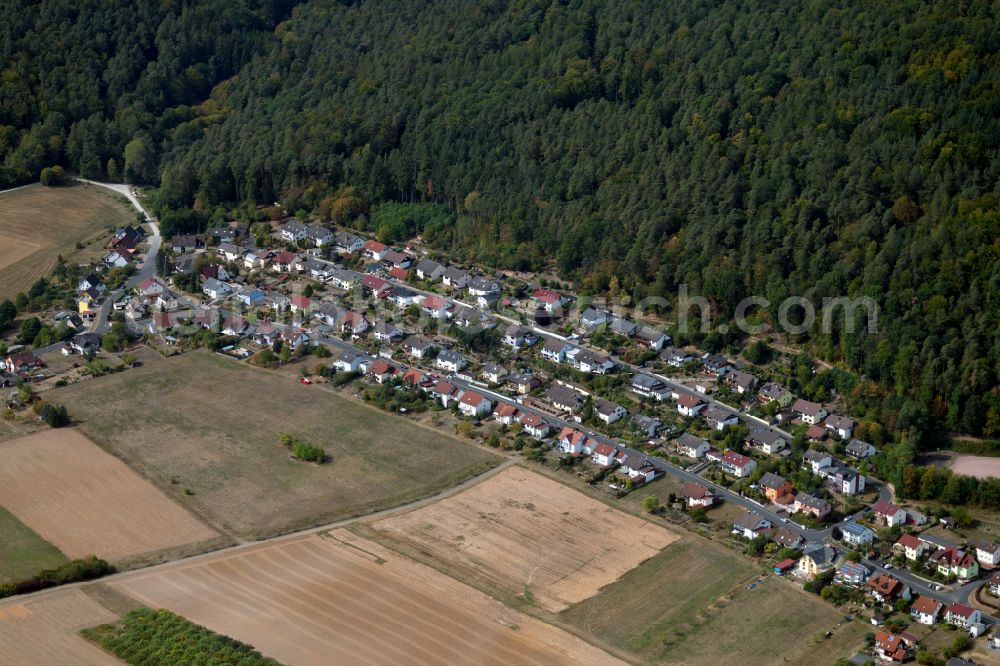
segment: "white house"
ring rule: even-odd
[[[465,358],[457,352],[450,350],[441,350],[438,355],[435,362],[440,369],[450,372],[457,372],[467,366],[467,362]]]
[[[464,415],[470,417],[480,417],[489,413],[491,409],[491,402],[486,398],[480,394],[473,391],[465,391],[460,398],[458,404],[459,411]]]
[[[946,623],[962,628],[968,628],[972,625],[981,621],[982,615],[980,610],[961,603],[952,603],[946,609],[944,618]]]
[[[843,440],[852,437],[855,426],[855,422],[851,419],[843,416],[832,414],[827,417],[824,425],[827,430],[834,433]]]
[[[564,341],[554,338],[549,338],[542,347],[540,352],[543,357],[558,363],[565,361],[567,355],[573,348]]]
[[[792,406],[792,412],[796,414],[803,422],[811,425],[815,425],[821,422],[828,414],[827,410],[820,405],[803,399],[798,399]]]
[[[803,466],[809,468],[815,474],[819,474],[820,469],[830,467],[832,463],[832,459],[830,455],[821,451],[810,449],[803,454]]]
[[[229,285],[214,278],[209,278],[204,281],[203,288],[203,292],[213,300],[227,296],[233,291]]]
[[[550,429],[548,422],[540,415],[535,413],[525,413],[519,418],[524,432],[530,436],[540,440],[547,436]]]
[[[873,507],[874,515],[876,520],[883,523],[888,527],[892,527],[905,524],[906,520],[906,513],[904,509],[886,500],[878,500]]]
[[[725,428],[736,425],[739,421],[737,415],[720,408],[715,407],[711,407],[704,411],[703,416],[707,424],[711,427],[717,430],[725,430]]]
[[[591,455],[592,460],[597,464],[603,467],[611,466],[615,461],[617,454],[617,449],[612,445],[604,443],[600,443],[595,446]]]
[[[706,407],[705,403],[699,398],[693,395],[685,394],[678,399],[677,408],[679,413],[686,417],[694,417]]]
[[[985,565],[990,567],[994,567],[1000,564],[1000,545],[991,541],[980,540],[975,543],[976,557],[980,564]]]
[[[940,601],[928,596],[920,596],[911,607],[911,617],[919,623],[927,625],[931,625],[935,624],[942,610],[943,605]]]
[[[733,451],[727,451],[721,459],[720,464],[724,471],[739,478],[744,478],[750,475],[756,467],[756,462],[751,458]]]
[[[714,493],[705,487],[693,482],[689,482],[684,485],[681,493],[687,502],[689,508],[698,507],[708,507],[712,506],[716,497]]]
[[[594,401],[594,409],[599,419],[605,423],[610,424],[615,422],[627,415],[627,410],[621,405],[602,398],[599,398]]]
[[[710,448],[708,441],[689,433],[684,433],[677,440],[678,451],[683,455],[693,458],[699,459],[704,457]]]

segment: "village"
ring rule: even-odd
[[[536,459],[555,458],[555,465],[615,498],[638,493],[665,478],[679,487],[662,506],[650,503],[649,513],[672,511],[696,527],[716,523],[751,556],[765,558],[772,571],[839,605],[855,607],[857,619],[874,625],[867,657],[893,663],[914,659],[921,649],[922,627],[946,624],[962,636],[1000,650],[1000,633],[991,612],[1000,607],[1000,545],[988,540],[952,540],[955,518],[896,504],[892,489],[879,481],[872,461],[878,447],[855,436],[858,424],[831,402],[815,402],[793,394],[772,370],[688,345],[675,346],[662,320],[632,321],[625,309],[575,295],[563,286],[519,274],[452,265],[414,240],[399,249],[350,231],[289,218],[260,232],[235,223],[169,239],[169,251],[159,250],[158,230],[132,226],[115,230],[100,263],[79,269],[75,309],[42,313],[43,325],[69,327],[68,337],[41,348],[11,344],[0,372],[8,409],[21,408],[26,386],[60,385],[85,378],[95,356],[115,354],[116,370],[138,364],[116,337],[123,334],[171,356],[203,345],[236,361],[272,367],[298,365],[303,383],[325,382],[389,411],[431,410],[452,414],[458,432],[472,433],[489,421],[497,428],[479,440]],[[106,275],[124,269],[131,277],[123,284],[109,286]],[[948,664],[972,663],[954,657]]]

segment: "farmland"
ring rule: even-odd
[[[0,443],[0,504],[29,528],[71,558],[94,555],[111,561],[215,538],[217,534],[169,499],[121,462],[96,446],[74,429],[48,430]]]
[[[290,531],[409,502],[458,483],[499,463],[500,458],[486,451],[344,398],[322,387],[301,385],[289,376],[249,367],[218,355],[196,352],[165,359],[153,358],[140,368],[52,391],[52,400],[65,405],[91,438],[118,455],[214,523],[241,536],[254,537]],[[278,438],[286,432],[325,449],[330,461],[320,465],[292,460]]]
[[[107,233],[109,229],[135,222],[135,214],[111,192],[98,187],[77,184],[72,186],[49,188],[35,186],[0,193],[0,299],[11,298],[19,292],[26,292],[33,282],[50,273],[60,254],[68,261],[80,261],[93,256],[96,245],[82,250],[76,249],[76,244],[95,240]]]
[[[54,567],[68,560],[57,548],[40,537],[4,508],[0,507],[0,578],[0,582],[11,582],[23,580],[44,569]]]
[[[544,609],[555,612],[591,596],[677,539],[673,532],[590,499],[561,484],[516,466],[462,492],[414,511],[379,520],[372,527],[393,547],[429,555],[460,580],[477,579],[490,591],[499,590],[511,597],[521,594],[529,595]]]
[[[681,664],[718,664],[737,654],[742,664],[816,664],[816,649],[838,657],[861,645],[866,628],[859,621],[837,627],[840,617],[836,610],[815,596],[808,595],[787,581],[771,576],[760,583],[753,563],[713,542],[691,536],[682,539],[586,601],[577,604],[558,617],[585,635],[599,636],[644,661]],[[833,630],[835,635],[818,645],[827,630]],[[780,645],[780,661],[776,656]]]
[[[617,663],[610,656],[565,632],[509,608],[483,594],[345,530],[335,530],[325,535],[302,537],[211,556],[194,563],[147,572],[136,572],[110,585],[150,607],[166,608],[215,631],[252,644],[261,652],[286,664],[334,663],[423,663],[430,664],[483,663],[590,664]]]

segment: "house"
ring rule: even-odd
[[[739,395],[748,394],[755,387],[758,381],[755,375],[739,370],[732,370],[724,376],[723,381],[727,386],[736,391]]]
[[[694,395],[688,394],[684,394],[678,400],[677,405],[677,409],[680,414],[686,417],[694,417],[705,408],[705,404],[701,399]]]
[[[506,378],[507,372],[504,367],[493,363],[484,364],[480,375],[489,382],[493,384],[499,384]]]
[[[580,324],[584,329],[591,330],[610,323],[612,319],[612,315],[606,310],[592,307],[588,307],[580,316]]]
[[[136,286],[137,291],[140,296],[149,296],[154,297],[162,293],[165,289],[164,285],[154,278],[148,278]]]
[[[869,579],[867,584],[868,592],[875,600],[881,603],[891,604],[903,591],[904,587],[900,581],[891,575],[883,573],[879,573],[873,578]]]
[[[85,356],[95,353],[101,348],[101,337],[98,333],[84,332],[74,336],[67,344],[72,351],[78,354]]]
[[[850,585],[863,585],[867,581],[870,571],[863,565],[859,563],[849,562],[845,562],[837,571],[835,575],[835,580],[843,584]]]
[[[423,300],[423,295],[409,288],[401,286],[395,286],[389,294],[388,299],[393,303],[399,307],[405,308],[411,305],[419,304]]]
[[[921,559],[926,552],[931,548],[930,544],[918,538],[912,534],[902,534],[898,539],[893,546],[894,550],[898,550],[902,551],[907,560],[914,561]]]
[[[717,377],[721,377],[733,369],[731,363],[723,356],[715,354],[706,354],[702,359],[702,371],[706,374]]]
[[[606,374],[611,371],[616,367],[616,363],[608,356],[585,349],[578,349],[572,359],[574,365],[580,372],[599,374]]]
[[[540,415],[536,413],[524,413],[520,420],[523,430],[527,434],[539,440],[547,436],[550,429],[549,423]]]
[[[400,266],[394,266],[388,270],[389,276],[398,281],[407,281],[409,278],[409,270]],[[407,261],[408,264],[408,258]]]
[[[334,267],[325,270],[325,277],[320,278],[328,282],[333,286],[342,290],[350,290],[356,284],[361,283],[362,275],[354,271],[342,269]]]
[[[821,469],[832,466],[832,459],[830,455],[821,451],[810,449],[803,454],[803,466],[809,468],[814,474],[818,474]]]
[[[355,235],[348,232],[341,231],[335,234],[334,243],[340,253],[347,254],[353,254],[361,251],[365,243],[362,239]]]
[[[176,235],[171,238],[170,242],[176,254],[182,254],[194,251],[205,246],[204,239],[201,235]]]
[[[292,220],[284,224],[281,228],[280,233],[282,239],[288,242],[295,243],[300,240],[305,240],[308,232],[308,226],[305,224],[296,220]]]
[[[593,449],[591,456],[592,460],[597,464],[603,467],[608,467],[616,462],[618,451],[614,446],[604,443],[598,443]]]
[[[767,519],[755,513],[745,509],[733,522],[733,528],[732,532],[741,536],[747,539],[752,539],[768,530],[772,528],[772,523]]]
[[[129,265],[130,259],[128,255],[124,255],[116,251],[112,251],[103,258],[103,263],[109,267],[114,268],[121,268]]]
[[[720,431],[737,424],[739,420],[737,415],[724,409],[713,406],[705,410],[702,416],[710,427]]]
[[[232,243],[237,238],[238,234],[236,228],[226,227],[212,227],[207,230],[207,236],[216,242],[223,243]]]
[[[643,456],[634,453],[627,455],[621,462],[620,469],[631,479],[635,482],[646,483],[653,480],[657,473],[657,469],[648,459]]]
[[[477,276],[470,279],[467,285],[467,290],[470,295],[478,297],[486,297],[492,295],[498,295],[501,290],[501,285],[497,282],[482,276]]]
[[[663,381],[650,375],[642,373],[638,373],[633,376],[631,384],[631,390],[636,393],[645,397],[653,398],[658,401],[664,400],[670,393]]]
[[[365,242],[362,248],[363,254],[366,256],[376,260],[381,260],[383,257],[383,253],[390,249],[384,244],[373,239]]]
[[[218,257],[223,259],[228,262],[234,262],[242,256],[246,251],[245,249],[230,242],[222,242],[218,247],[216,251]]]
[[[518,422],[521,416],[521,412],[514,403],[498,403],[493,413],[497,421],[504,425],[511,425],[515,422]]]
[[[632,337],[639,331],[639,326],[634,322],[618,317],[613,317],[609,329],[614,334],[625,337]]]
[[[621,405],[602,398],[598,398],[593,402],[594,409],[599,419],[606,424],[610,424],[619,420],[628,414],[627,410]]]
[[[767,499],[772,502],[778,503],[787,504],[793,501],[793,495],[794,491],[791,482],[778,475],[769,472],[765,472],[761,477],[758,483]]]
[[[415,367],[411,367],[404,372],[401,378],[401,383],[415,388],[419,388],[425,391],[432,384],[426,377],[424,373]]]
[[[383,342],[395,342],[402,338],[404,334],[402,330],[393,324],[382,320],[377,320],[374,325],[372,334],[376,340]]]
[[[654,437],[664,428],[664,424],[658,419],[653,417],[637,413],[632,415],[630,421],[632,426],[646,437],[650,438]]]
[[[818,425],[828,414],[827,410],[820,405],[803,399],[798,399],[792,406],[791,411],[806,424],[813,425]]]
[[[310,298],[301,294],[296,294],[291,297],[291,311],[294,313],[304,313],[310,310],[312,303]]]
[[[943,604],[939,601],[929,596],[919,596],[911,607],[910,613],[912,618],[919,623],[927,625],[931,625],[935,624],[943,608]]]
[[[489,413],[492,406],[490,400],[475,391],[466,391],[460,396],[458,407],[460,412],[467,417],[477,418],[485,415]]]
[[[8,355],[4,361],[4,366],[9,374],[16,375],[29,371],[43,366],[43,362],[31,351],[20,351]]]
[[[773,382],[768,382],[763,384],[758,392],[758,401],[762,404],[767,404],[773,401],[780,407],[787,407],[792,403],[793,397],[790,392],[778,384]]]
[[[873,530],[854,521],[847,521],[841,526],[842,540],[846,543],[856,547],[866,548],[872,544],[875,535]]]
[[[572,300],[550,289],[541,288],[533,292],[531,299],[547,312],[553,312],[560,309]]]
[[[361,281],[362,287],[368,290],[377,298],[382,298],[387,296],[393,287],[389,282],[375,275],[368,274],[364,276]]]
[[[257,344],[270,347],[278,338],[278,330],[273,324],[266,322],[257,325],[252,333],[251,338]]]
[[[305,239],[313,242],[318,247],[323,247],[332,244],[335,240],[335,235],[333,232],[319,224],[311,224],[307,226]]]
[[[441,350],[435,360],[436,366],[446,371],[454,373],[459,371],[468,365],[467,361],[460,353],[450,350]]]
[[[444,267],[436,261],[425,259],[418,262],[416,269],[416,273],[419,279],[433,282],[439,279],[445,271]]]
[[[348,311],[343,313],[340,323],[340,329],[342,333],[348,333],[354,336],[358,336],[368,329],[368,322],[360,312],[352,311]]]
[[[1000,597],[1000,572],[992,574],[988,581],[988,585],[990,593],[996,597]]]
[[[661,352],[660,357],[664,362],[673,367],[682,367],[694,361],[695,357],[684,350],[673,347],[666,347]]]
[[[247,331],[249,324],[246,319],[238,315],[232,315],[225,319],[223,323],[222,333],[225,335],[234,336],[242,335]]]
[[[688,457],[699,459],[705,456],[710,448],[708,441],[689,433],[683,433],[677,440],[677,444],[678,452]]]
[[[826,419],[824,426],[826,430],[832,432],[842,439],[846,439],[851,438],[856,424],[852,419],[838,415],[829,415]]]
[[[780,527],[773,530],[771,534],[771,539],[779,546],[783,548],[797,549],[805,542],[803,537],[783,527]]]
[[[244,253],[243,258],[244,267],[251,270],[257,268],[261,268],[267,265],[273,255],[273,253],[266,250],[261,250],[257,251],[248,251]]]
[[[412,259],[408,254],[391,249],[387,249],[382,254],[381,261],[391,266],[390,274],[393,274],[392,269],[405,270],[410,266]],[[405,280],[408,276],[408,272],[392,275],[397,278]]]
[[[944,621],[948,624],[961,628],[968,628],[972,625],[981,621],[982,615],[980,610],[961,603],[953,603],[946,607]]]
[[[353,349],[348,349],[341,352],[336,360],[334,361],[333,366],[338,372],[344,372],[348,373],[355,372],[364,372],[367,364],[371,359],[365,354]]]
[[[431,340],[419,335],[410,335],[402,344],[402,348],[406,353],[415,358],[421,359],[432,353],[437,347],[435,343]]]
[[[448,313],[452,306],[444,297],[433,294],[423,296],[421,303],[421,310],[426,313],[434,317],[441,319],[447,317]]]
[[[463,305],[456,305],[451,312],[451,318],[453,323],[460,328],[468,328],[472,326],[480,326],[484,328],[493,328],[495,325],[490,314],[486,312],[470,307]]]
[[[906,524],[906,512],[900,507],[886,500],[880,500],[874,504],[873,511],[875,520],[889,527]]]
[[[798,562],[798,568],[800,572],[809,576],[813,577],[833,566],[836,555],[832,548],[825,544],[817,544],[806,550]]]
[[[449,382],[440,379],[433,387],[431,392],[435,399],[440,400],[443,406],[447,408],[452,401],[458,400],[461,393],[459,389]]]
[[[572,346],[562,340],[555,338],[548,338],[540,350],[541,355],[546,358],[555,362],[560,363],[564,362],[568,353],[572,350]]]
[[[862,492],[865,488],[866,482],[865,477],[851,468],[836,465],[834,466],[821,469],[820,474],[824,479],[824,483],[836,492],[843,494],[852,496]]]
[[[506,381],[507,386],[512,387],[518,394],[528,394],[540,385],[541,381],[530,372],[526,372],[516,373],[509,376]]]
[[[582,454],[591,452],[593,445],[594,445],[584,433],[573,428],[565,427],[559,434],[557,438],[557,446],[561,451],[571,454]]]
[[[980,540],[975,543],[976,556],[977,560],[980,564],[990,568],[996,567],[1000,562],[1000,545],[990,541]]]
[[[586,396],[568,387],[557,384],[553,384],[546,390],[546,398],[552,406],[559,410],[572,413],[578,412],[583,406],[586,401]]]
[[[852,439],[847,445],[845,451],[847,455],[857,460],[862,460],[875,455],[877,453],[877,449],[869,443],[856,439]]]
[[[446,286],[459,289],[464,289],[470,280],[470,276],[468,272],[454,266],[450,266],[445,269],[441,275],[442,281]]]
[[[917,644],[917,640],[913,635],[906,632],[893,633],[883,632],[876,632],[874,640],[874,651],[876,656],[885,661],[902,663],[910,658]]]
[[[670,336],[656,329],[650,327],[642,326],[635,335],[637,341],[641,344],[656,351],[661,349],[672,340]]]
[[[537,342],[537,337],[531,329],[525,326],[511,324],[506,330],[501,340],[502,343],[516,349],[523,347],[530,346]]]
[[[744,438],[745,445],[771,455],[777,454],[788,446],[788,441],[778,433],[772,430],[763,428],[752,428]]]
[[[804,492],[799,492],[796,496],[792,511],[806,513],[811,515],[818,519],[824,518],[832,512],[832,505],[827,501]]]
[[[712,491],[697,483],[689,482],[684,485],[682,489],[681,496],[686,500],[688,508],[698,507],[702,507],[706,508],[711,507],[714,503],[716,496]]]
[[[376,359],[367,365],[366,375],[372,380],[380,384],[390,381],[399,374],[399,369],[384,359]]]
[[[944,576],[954,576],[962,580],[968,580],[979,576],[979,564],[973,555],[954,546],[949,546],[932,553],[930,560],[936,567],[937,572]]]
[[[727,451],[721,459],[720,464],[724,472],[740,478],[744,478],[750,475],[756,467],[756,462],[747,456],[738,453],[733,451]]]

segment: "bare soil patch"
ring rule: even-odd
[[[0,234],[0,270],[1,270],[38,250],[40,247],[38,244],[21,240],[9,234]]]
[[[970,476],[981,479],[990,478],[1000,478],[1000,458],[983,456],[967,455],[958,455],[950,462],[949,467],[954,473]]]
[[[214,538],[218,534],[163,495],[124,464],[95,445],[74,428],[42,431],[28,436],[0,443],[0,504],[40,536],[71,558],[95,555],[112,561],[127,557]]]
[[[451,497],[414,511],[380,520],[373,524],[374,530],[430,555],[462,575],[485,580],[490,587],[533,598],[542,608],[554,612],[590,597],[679,538],[671,531],[601,503],[548,478],[516,466]]]
[[[282,662],[296,665],[341,663],[360,664],[599,664],[620,663],[600,650],[565,632],[511,609],[481,593],[343,529],[321,536],[309,536],[208,557],[195,563],[132,575],[111,584],[151,607],[166,608],[208,628],[254,645],[258,650]]]

